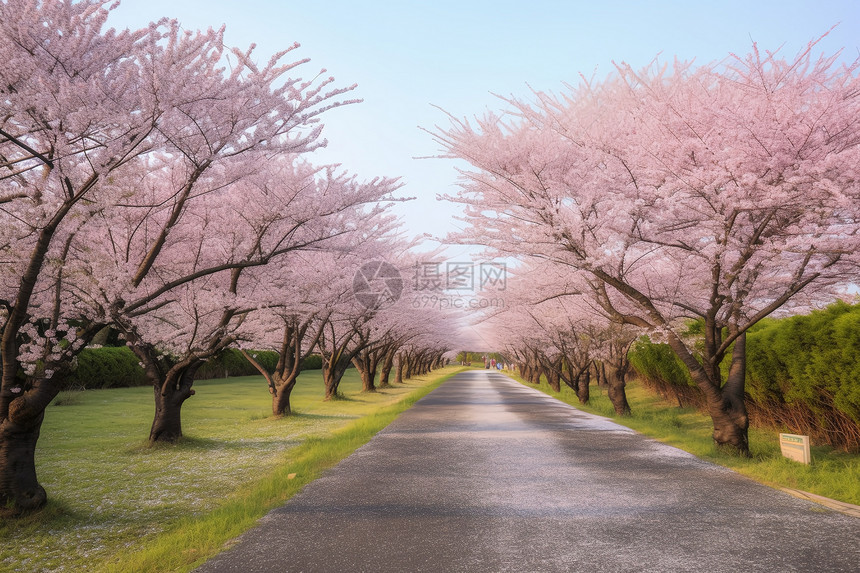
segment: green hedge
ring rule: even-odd
[[[70,388],[85,389],[94,389],[139,386],[148,384],[143,368],[140,366],[138,357],[127,347],[104,347],[100,348],[86,348],[82,350],[77,359],[77,367],[68,378],[68,384]]]
[[[747,337],[754,348],[748,359],[748,379],[750,383],[750,394],[758,401],[781,399],[788,403],[805,403],[815,410],[823,399],[851,417],[856,422],[860,423],[860,305],[851,305],[841,302],[807,315],[768,321]]]
[[[747,375],[746,388],[749,412],[754,423],[787,429],[792,432],[811,435],[818,441],[853,451],[860,451],[860,306],[838,302],[824,309],[801,316],[764,320],[749,331],[747,339]],[[673,396],[681,404],[698,406],[702,404],[701,395],[681,362],[666,344],[653,344],[644,336],[631,349],[629,357],[632,366],[643,381],[668,397]]]
[[[68,378],[68,387],[74,389],[97,389],[148,385],[148,381],[138,359],[128,347],[104,347],[100,348],[85,348],[78,357],[77,367]],[[228,349],[208,362],[197,371],[196,379],[208,379],[235,376],[255,375],[259,372],[242,355],[237,349]],[[278,358],[277,353],[270,351],[254,351],[255,359],[270,371],[275,369]],[[312,355],[303,363],[303,370],[319,369],[323,366],[319,355]]]
[[[195,376],[197,380],[207,379],[224,378],[232,376],[242,376],[255,375],[259,373],[255,367],[243,357],[239,350],[233,349],[228,349],[211,359],[198,370]],[[251,353],[260,364],[270,372],[277,366],[278,354],[271,351],[255,351]]]
[[[695,386],[688,371],[682,362],[667,344],[653,344],[647,336],[643,336],[634,343],[629,353],[630,364],[636,371],[640,378],[653,383],[667,383],[673,386]]]
[[[305,359],[302,369],[305,370],[318,370],[322,369],[322,356],[314,354]]]

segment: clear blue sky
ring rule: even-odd
[[[492,94],[528,96],[530,87],[545,91],[560,91],[564,82],[575,83],[579,73],[603,77],[612,70],[612,60],[645,66],[655,55],[708,62],[726,57],[731,52],[747,54],[753,40],[766,50],[783,49],[788,57],[836,24],[841,23],[819,46],[829,54],[843,47],[846,60],[856,58],[860,49],[860,3],[856,0],[742,0],[569,1],[441,0],[315,0],[124,0],[108,23],[116,27],[139,27],[164,16],[177,18],[187,29],[227,26],[226,43],[242,47],[256,42],[261,60],[297,41],[303,45],[295,54],[313,59],[300,73],[307,78],[324,66],[341,85],[360,84],[356,94],[364,103],[335,110],[324,120],[329,147],[316,158],[317,163],[337,162],[366,179],[378,175],[402,176],[407,184],[402,194],[419,198],[401,210],[410,233],[443,233],[452,227],[450,217],[456,208],[436,201],[437,193],[454,192],[457,176],[452,161],[412,158],[436,154],[436,144],[419,128],[448,123],[436,105],[457,116],[472,116],[503,106]]]

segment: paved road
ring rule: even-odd
[[[233,548],[205,564],[198,572],[339,571],[385,572],[390,571],[463,572],[496,571],[717,572],[860,571],[860,521],[755,483],[680,451],[642,437],[607,420],[582,413],[494,372],[470,371],[458,375],[419,402],[374,439],[282,507],[270,513]]]

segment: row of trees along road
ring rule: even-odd
[[[314,167],[304,157],[322,145],[320,116],[334,107],[355,102],[344,98],[353,87],[339,88],[321,74],[308,81],[293,75],[306,60],[288,61],[294,46],[259,66],[250,50],[225,49],[221,30],[187,32],[175,21],[164,20],[135,31],[105,29],[110,10],[106,1],[8,0],[0,3],[0,43],[4,64],[0,70],[0,173],[0,250],[2,388],[0,392],[0,506],[15,512],[42,507],[47,497],[36,476],[34,454],[46,407],[62,388],[79,352],[107,325],[119,331],[140,361],[153,386],[156,409],[150,435],[152,442],[181,437],[181,406],[193,393],[194,372],[207,360],[229,346],[279,350],[282,361],[268,379],[275,414],[289,413],[289,393],[302,357],[316,347],[334,366],[325,371],[329,396],[334,396],[346,361],[369,352],[404,355],[413,368],[423,369],[439,361],[444,350],[436,317],[426,317],[420,334],[402,311],[393,319],[350,298],[350,281],[362,261],[391,257],[398,266],[408,265],[407,244],[397,236],[396,221],[386,212],[400,183],[383,177],[364,182],[329,167]],[[345,327],[351,336],[334,340]]]
[[[639,71],[622,64],[604,81],[584,80],[559,95],[535,92],[530,99],[505,98],[506,110],[469,121],[452,118],[449,126],[433,132],[446,157],[463,159],[473,167],[464,171],[461,191],[448,199],[463,204],[470,227],[451,240],[485,245],[492,254],[541,261],[560,282],[541,298],[576,293],[578,307],[603,321],[650,334],[670,344],[704,395],[716,443],[748,456],[748,418],[744,400],[747,329],[768,315],[835,298],[842,287],[857,279],[857,255],[860,238],[860,87],[858,63],[839,64],[839,54],[813,57],[814,42],[792,59],[754,48],[750,54],[699,67],[679,61],[667,66],[656,61]],[[691,317],[704,323],[701,352],[679,334]],[[508,341],[528,352],[528,340],[523,336]],[[731,364],[725,381],[719,371],[725,357]]]

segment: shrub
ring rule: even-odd
[[[138,386],[148,384],[143,368],[139,365],[139,360],[128,347],[104,347],[102,348],[87,348],[81,351],[77,359],[77,367],[68,378],[68,387],[80,389],[91,389]]]
[[[232,376],[246,376],[259,374],[258,370],[236,349],[228,349],[209,361],[197,371],[195,379],[205,379],[224,378]],[[252,351],[251,353],[257,361],[269,372],[273,372],[276,368],[279,357],[278,353],[271,351]],[[302,370],[322,369],[322,358],[317,355],[312,355],[303,362]]]
[[[746,389],[751,420],[756,424],[787,429],[792,432],[810,435],[819,442],[852,451],[860,451],[860,306],[838,302],[822,310],[814,311],[807,315],[764,320],[748,332]],[[643,336],[631,349],[629,357],[632,366],[644,383],[655,389],[665,397],[674,397],[679,404],[701,406],[701,395],[694,386],[684,366],[667,345],[653,343]]]
[[[629,352],[628,356],[631,366],[644,384],[661,394],[664,398],[678,402],[679,407],[687,405],[700,407],[704,403],[701,393],[692,380],[684,364],[671,349],[667,344],[652,343],[647,336],[643,336],[634,343]]]
[[[322,369],[322,356],[314,354],[306,358],[301,369],[306,370],[317,370]]]
[[[68,378],[67,389],[96,389],[141,386],[149,383],[137,357],[128,347],[113,347],[85,348],[78,357],[76,368]],[[258,375],[257,369],[246,360],[239,350],[228,349],[206,363],[197,371],[195,379],[208,379],[235,376]],[[276,368],[279,354],[271,351],[254,351],[255,359],[271,372]],[[312,355],[303,363],[303,370],[321,369],[322,361],[320,356]]]

